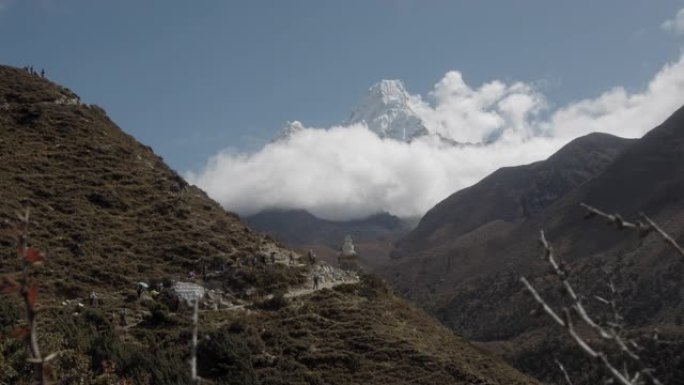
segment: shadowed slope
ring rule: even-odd
[[[433,255],[432,247],[442,247],[451,240],[495,221],[515,223],[529,218],[583,183],[602,172],[614,158],[634,141],[605,134],[591,134],[572,141],[547,160],[523,166],[501,168],[474,185],[454,193],[431,209],[421,220],[417,228],[409,233],[398,242],[393,256],[400,259],[403,255],[421,253]]]
[[[402,256],[387,273],[399,291],[424,304],[457,332],[481,341],[499,341],[490,345],[507,354],[511,361],[549,381],[558,379],[552,362],[542,366],[538,359],[549,354],[549,337],[545,335],[549,322],[545,319],[531,319],[528,313],[535,308],[534,302],[524,295],[518,277],[527,274],[554,304],[560,298],[552,288],[553,280],[545,263],[539,260],[538,233],[543,228],[558,252],[570,266],[573,284],[590,298],[594,295],[606,296],[608,277],[614,281],[619,291],[619,302],[629,327],[668,330],[671,346],[684,346],[681,322],[684,316],[684,297],[681,278],[684,273],[684,261],[653,234],[641,239],[635,234],[607,228],[601,219],[586,221],[580,203],[584,202],[632,220],[644,211],[681,243],[684,239],[684,109],[680,109],[662,124],[611,157],[601,153],[611,147],[595,139],[605,140],[605,135],[591,135],[577,140],[546,161],[522,168],[500,170],[473,187],[457,193],[438,205],[426,216],[417,230],[403,239],[399,245]],[[679,366],[678,356],[654,353],[663,380],[681,378],[683,372],[664,369]],[[536,188],[538,179],[528,179],[524,176],[533,168],[552,170],[543,186],[565,186],[560,194]],[[562,168],[555,166],[562,158],[572,168],[599,165],[579,183],[568,183],[576,173],[558,172]],[[524,210],[524,198],[532,191],[539,191],[535,196],[554,196],[535,210]],[[523,172],[515,176],[521,180],[505,182],[502,176],[515,171]],[[479,190],[483,204],[475,206],[474,198],[465,200]],[[578,372],[584,370],[579,362],[573,362],[571,369]],[[490,206],[496,207],[500,215],[491,215]],[[517,195],[517,186],[528,186]],[[463,219],[454,225],[457,217]]]

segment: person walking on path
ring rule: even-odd
[[[319,278],[318,274],[315,274],[313,277],[313,290],[317,290],[319,287]]]

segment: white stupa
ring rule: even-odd
[[[351,235],[346,235],[343,243],[338,254],[338,263],[339,267],[345,270],[350,270],[357,271],[361,270],[361,269],[358,263],[358,255],[355,249]]]
[[[357,256],[357,254],[354,247],[353,241],[350,235],[346,235],[343,243],[341,249],[341,256],[344,257],[352,257]]]

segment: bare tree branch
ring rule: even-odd
[[[569,375],[564,366],[558,359],[554,359],[555,362],[561,371],[567,384],[568,385],[574,385],[569,376]]]
[[[605,328],[594,321],[582,303],[581,299],[568,280],[569,274],[562,263],[556,257],[553,249],[542,230],[540,234],[540,241],[544,249],[543,259],[547,260],[552,267],[554,273],[562,283],[565,295],[571,300],[571,306],[563,308],[562,316],[557,313],[541,296],[525,277],[521,277],[520,280],[545,312],[558,324],[566,329],[568,333],[579,347],[588,355],[599,360],[615,380],[622,385],[639,385],[641,376],[648,378],[653,384],[662,385],[662,383],[653,376],[652,369],[645,367],[639,356],[627,346],[627,344],[618,333],[615,328]],[[632,381],[629,374],[620,372],[610,361],[607,355],[591,346],[583,337],[578,334],[573,324],[572,316],[573,312],[583,322],[602,338],[614,342],[624,355],[630,358],[640,368]],[[612,310],[617,313],[617,309],[614,303],[601,297],[595,297],[600,301],[611,305]],[[623,227],[639,226],[618,219]],[[614,317],[616,321],[615,324],[619,324],[620,316],[616,314]],[[611,282],[611,289],[615,294],[615,289]]]
[[[668,234],[664,231],[648,217],[645,215],[643,215],[643,219],[663,238],[665,242],[669,244],[684,258],[684,249]]]
[[[587,217],[598,216],[605,218],[616,226],[620,230],[625,228],[639,231],[640,235],[644,236],[653,231],[654,231],[679,254],[684,258],[684,249],[676,241],[645,214],[641,214],[642,220],[645,221],[630,222],[623,220],[619,214],[608,214],[594,207],[584,203],[580,203],[580,205],[587,210]]]

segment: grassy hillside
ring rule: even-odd
[[[289,263],[290,252],[268,238],[253,232],[194,186],[189,186],[156,155],[116,126],[99,107],[81,104],[74,92],[16,68],[0,67],[0,274],[3,283],[20,269],[21,262],[17,257],[17,213],[30,207],[29,244],[47,254],[44,264],[31,269],[37,288],[39,340],[43,353],[58,352],[50,367],[56,384],[188,384],[192,312],[168,290],[174,281],[190,281],[212,291],[213,300],[199,312],[198,372],[210,383],[227,384],[474,384],[532,384],[537,383],[448,331],[432,318],[391,293],[382,283],[372,278],[330,281],[342,273],[321,264],[312,268],[297,257],[294,264]],[[23,305],[16,295],[0,295],[0,383],[31,384],[32,373],[21,331],[26,324]],[[327,274],[321,290],[311,291],[312,274]],[[275,262],[249,264],[254,255],[274,253]],[[161,293],[136,293],[136,282],[145,281]],[[98,306],[88,304],[91,290],[98,294]]]

